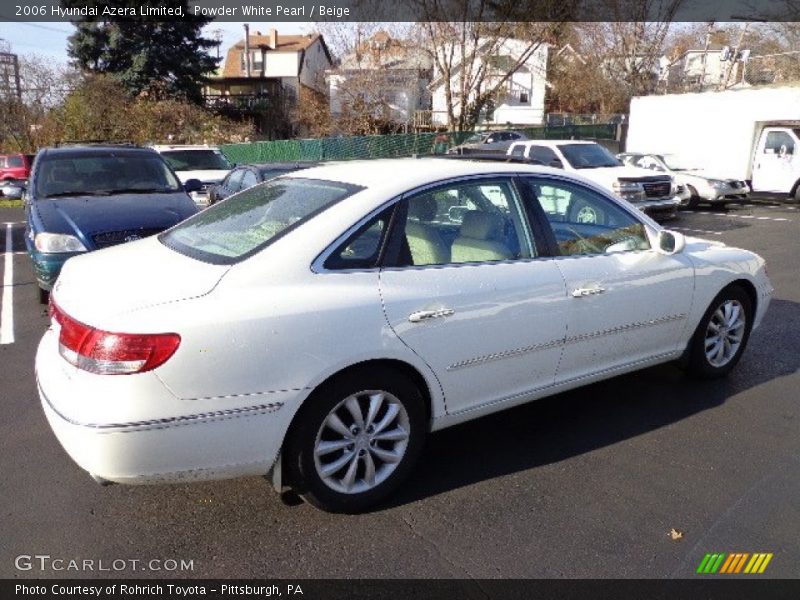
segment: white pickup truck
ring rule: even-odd
[[[507,152],[509,156],[522,158],[548,166],[576,172],[594,181],[651,216],[661,220],[675,217],[677,210],[684,202],[678,195],[678,190],[671,176],[667,174],[656,174],[646,169],[625,165],[601,145],[590,141],[566,140],[532,140],[512,143]]]

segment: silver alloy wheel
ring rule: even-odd
[[[741,345],[745,333],[746,315],[742,304],[737,300],[730,299],[723,302],[714,312],[711,316],[706,331],[704,348],[707,360],[714,367],[722,367],[728,364],[736,355]]]
[[[393,473],[404,457],[409,441],[410,423],[407,411],[397,397],[388,392],[379,390],[366,390],[347,397],[331,410],[317,433],[314,449],[314,462],[318,476],[328,487],[337,492],[348,494],[362,493],[378,486]]]

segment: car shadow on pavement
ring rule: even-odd
[[[674,364],[661,365],[601,382],[526,404],[435,433],[430,436],[419,464],[405,486],[385,504],[375,509],[398,506],[482,481],[554,463],[638,436],[723,404],[730,397],[779,377],[797,372],[800,367],[800,353],[796,351],[797,333],[800,329],[800,303],[774,299],[761,327],[755,332],[741,362],[729,377],[713,381],[691,380]]]

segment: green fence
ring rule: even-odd
[[[230,161],[237,164],[294,161],[318,161],[406,157],[414,155],[444,154],[451,147],[462,143],[473,132],[396,134],[390,135],[333,137],[317,139],[291,140],[282,140],[223,145],[220,149]],[[531,139],[587,139],[614,140],[617,126],[608,124],[591,124],[519,129]]]

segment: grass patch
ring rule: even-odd
[[[23,201],[20,199],[10,200],[6,200],[0,199],[0,208],[15,208],[23,206]]]

